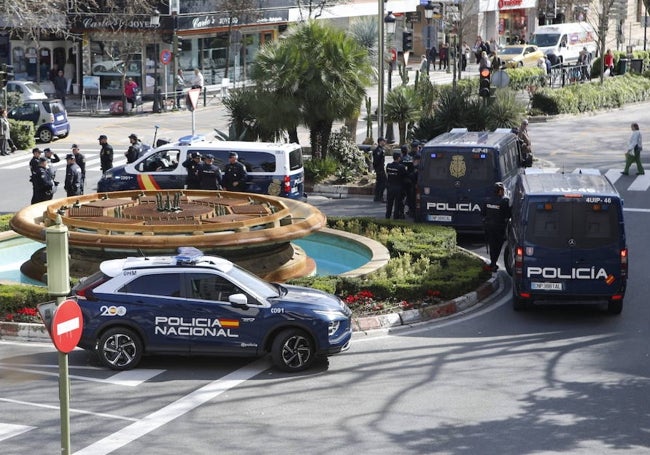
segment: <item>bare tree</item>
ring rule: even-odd
[[[322,16],[324,10],[329,7],[339,4],[347,3],[348,0],[295,0],[295,3],[299,11],[300,21],[305,21],[311,19],[316,19]]]
[[[250,23],[256,21],[262,14],[258,7],[258,2],[255,0],[224,0],[220,5],[219,10],[228,17],[228,45],[226,49],[226,64],[224,77],[228,77],[230,65],[230,53],[234,46],[240,52],[241,40],[241,33],[238,29],[238,25]]]

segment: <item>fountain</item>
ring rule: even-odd
[[[308,204],[293,200],[265,195],[219,191],[185,190],[167,190],[147,191],[135,190],[120,192],[91,194],[38,203],[20,210],[11,221],[11,228],[20,235],[41,242],[45,242],[45,228],[54,224],[58,214],[68,228],[72,276],[86,276],[89,270],[97,270],[99,262],[110,258],[144,254],[172,254],[180,246],[193,246],[206,252],[225,257],[269,281],[281,281],[313,273],[315,264],[301,248],[291,243],[325,227],[326,218],[319,210]],[[20,269],[25,275],[41,281],[46,270],[45,248],[35,253]]]

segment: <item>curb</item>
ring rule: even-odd
[[[309,195],[317,195],[327,197],[334,199],[345,199],[349,197],[360,196],[373,196],[374,186],[360,187],[341,185],[336,185],[314,184],[313,186],[309,185],[305,185],[304,192]]]
[[[493,275],[489,280],[480,286],[477,290],[456,298],[450,301],[417,309],[383,315],[365,317],[353,319],[352,324],[353,332],[366,332],[372,330],[393,328],[401,326],[405,326],[449,316],[468,309],[498,290],[498,275]],[[0,322],[0,341],[50,342],[51,339],[44,325],[40,323],[28,323]]]
[[[494,274],[488,281],[484,283],[476,290],[447,302],[437,304],[418,309],[411,310],[383,315],[365,317],[354,319],[352,322],[354,332],[365,332],[371,330],[392,328],[409,325],[452,315],[465,310],[475,305],[498,290],[499,286],[498,275]]]

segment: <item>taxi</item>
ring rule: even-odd
[[[500,51],[498,55],[502,62],[504,67],[509,68],[515,68],[525,66],[536,66],[540,60],[544,58],[544,54],[536,45],[509,45],[511,46],[506,46]]]
[[[104,261],[97,273],[79,282],[72,290],[83,313],[83,332],[78,347],[97,353],[102,364],[113,370],[127,370],[137,366],[145,354],[260,356],[270,353],[275,366],[283,371],[294,372],[308,369],[318,357],[324,357],[347,350],[352,334],[351,311],[339,297],[315,289],[267,282],[223,258],[205,255],[195,248],[180,248],[177,256],[133,257]]]

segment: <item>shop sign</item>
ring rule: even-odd
[[[160,27],[160,25],[152,25],[149,17],[125,19],[113,16],[99,17],[99,18],[89,17],[81,20],[81,26],[85,29],[111,29],[115,30],[122,29],[156,29]]]
[[[230,17],[225,14],[206,14],[194,16],[182,16],[177,18],[178,22],[178,29],[182,30],[219,28],[222,27],[237,26],[272,23],[283,23],[288,21],[288,10],[283,10],[266,12],[264,16],[257,19],[251,22],[245,22],[241,21],[236,17]]]
[[[523,0],[498,0],[498,6],[499,10],[504,9],[521,8],[522,6]]]

